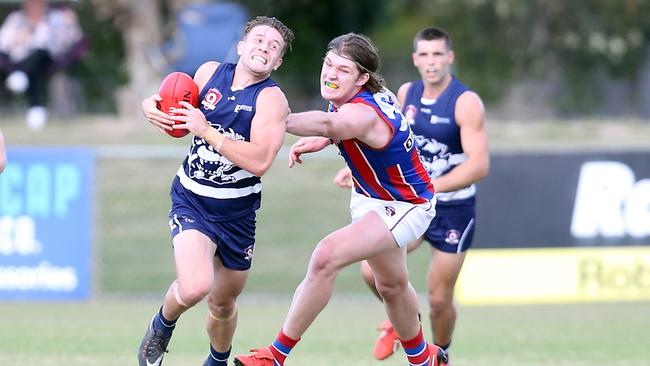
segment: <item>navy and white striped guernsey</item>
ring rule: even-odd
[[[172,184],[171,192],[172,202],[190,205],[201,213],[205,219],[215,221],[228,221],[238,219],[260,208],[262,183],[260,178],[234,164],[216,151],[203,139],[194,136],[187,156],[180,167]],[[256,112],[256,101],[259,94],[264,88],[278,86],[270,77],[239,90],[231,89],[236,64],[221,63],[199,94],[199,107],[212,127],[234,140],[250,141],[251,122]]]
[[[436,100],[429,100],[422,98],[424,87],[422,80],[413,81],[408,89],[403,109],[403,113],[411,128],[415,137],[415,144],[419,150],[423,165],[433,179],[447,173],[467,159],[462,147],[460,136],[460,131],[455,118],[455,108],[458,97],[469,89],[452,75],[452,80],[448,86]],[[476,186],[473,184],[467,187],[451,192],[437,192],[436,197],[439,205],[443,205],[447,202],[463,203],[475,200]]]

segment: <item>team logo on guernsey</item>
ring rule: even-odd
[[[417,113],[417,109],[416,107],[412,105],[408,105],[405,110],[404,116],[405,116],[406,121],[410,124],[414,124],[415,120],[415,117]]]
[[[216,108],[216,104],[219,102],[222,97],[222,95],[220,91],[214,88],[210,88],[206,94],[201,102],[201,103],[204,108],[212,111]]]
[[[249,245],[244,251],[245,256],[244,259],[248,261],[251,261],[253,257],[253,245]]]
[[[461,235],[460,231],[452,229],[446,232],[446,235],[445,242],[452,245],[456,245],[460,242]]]
[[[384,206],[385,211],[386,215],[391,217],[395,215],[396,213],[396,211],[394,207],[390,206]]]

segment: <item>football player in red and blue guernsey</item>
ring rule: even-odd
[[[191,147],[172,183],[171,194],[172,205],[169,215],[177,277],[168,289],[162,306],[150,322],[138,352],[139,366],[157,366],[161,364],[177,320],[185,311],[207,297],[208,307],[207,330],[210,341],[210,353],[203,366],[226,366],[229,357],[237,320],[236,300],[243,289],[251,266],[255,242],[256,210],[260,207],[261,193],[261,177],[270,167],[283,141],[289,109],[285,95],[269,75],[282,64],[282,58],[293,38],[293,32],[276,18],[257,17],[246,24],[243,39],[236,45],[240,60],[235,64],[210,61],[199,67],[193,78],[200,91],[198,109],[186,102],[170,116],[155,107],[161,96],[155,94],[142,102],[142,110],[148,121],[160,130],[187,129],[193,134]]]
[[[367,259],[375,274],[378,290],[384,302],[387,315],[394,325],[410,366],[438,366],[446,363],[446,354],[438,347],[425,341],[418,315],[418,297],[409,282],[406,264],[406,245],[423,234],[435,215],[435,194],[429,176],[422,165],[409,127],[396,104],[394,95],[384,87],[382,77],[378,75],[379,59],[377,50],[368,38],[362,35],[351,33],[334,38],[328,46],[321,72],[320,89],[322,97],[330,102],[329,112],[313,111],[289,114],[286,131],[299,136],[305,136],[291,147],[289,167],[301,162],[301,154],[319,152],[334,141],[352,172],[355,188],[350,204],[352,223],[331,233],[319,242],[312,255],[306,276],[296,291],[286,319],[273,343],[248,355],[235,356],[235,364],[241,366],[282,366],[290,352],[330,299],[338,271],[353,263]]]
[[[488,175],[489,167],[489,157],[484,108],[480,96],[469,89],[452,74],[451,67],[455,59],[450,37],[444,30],[436,27],[426,27],[414,35],[412,59],[421,76],[419,80],[403,83],[397,94],[398,101],[415,137],[416,145],[420,152],[424,166],[436,188],[436,216],[423,236],[408,245],[408,252],[415,250],[425,239],[431,246],[431,262],[427,278],[430,323],[434,342],[447,352],[450,347],[456,319],[456,311],[453,300],[454,287],[461,271],[467,250],[472,246],[475,223],[476,183]],[[396,333],[390,321],[386,320],[382,324],[373,352],[377,359],[382,360],[392,355],[399,344]],[[366,261],[361,266],[364,280],[378,298],[373,273]],[[345,167],[337,175],[334,182],[342,187],[352,187],[351,174]]]

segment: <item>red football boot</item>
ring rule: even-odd
[[[433,344],[428,344],[430,356],[431,363],[428,365],[433,366],[450,366],[448,356],[446,352],[441,348]]]
[[[395,331],[390,321],[391,320],[385,320],[377,329],[381,331],[375,343],[373,351],[374,357],[378,360],[384,360],[389,357],[398,349],[400,344],[397,333]]]
[[[275,361],[273,355],[268,347],[260,349],[252,349],[249,351],[253,352],[249,355],[239,355],[235,356],[234,361],[235,366],[275,366]]]

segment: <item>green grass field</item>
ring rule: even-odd
[[[650,313],[647,304],[638,303],[612,304],[500,307],[460,307],[455,340],[452,350],[454,366],[543,366],[582,366],[605,365],[612,366],[649,365]],[[58,366],[119,366],[136,364],[135,354],[146,325],[159,303],[148,300],[100,300],[82,304],[50,303],[0,304],[3,322],[0,334],[0,365],[22,366],[31,365]],[[374,328],[383,318],[382,307],[368,296],[352,298],[336,296],[310,329],[288,359],[287,366],[298,365],[322,366],[373,365],[394,366],[406,364],[402,351],[386,361],[378,362],[372,358],[371,350],[376,333]],[[288,307],[288,296],[273,298],[248,296],[241,300],[238,330],[234,338],[233,354],[246,352],[249,347],[268,345],[277,333]],[[204,330],[205,306],[201,304],[187,312],[180,320],[165,361],[166,366],[200,365],[207,355],[207,337]]]

